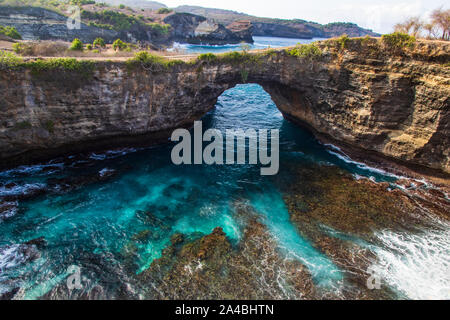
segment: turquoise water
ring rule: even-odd
[[[0,173],[0,185],[15,182],[15,187],[0,187],[0,196],[35,188],[48,188],[49,192],[34,199],[19,201],[17,212],[0,222],[0,293],[18,286],[26,289],[26,297],[33,300],[44,294],[67,276],[67,268],[72,265],[82,266],[92,282],[101,284],[113,292],[121,282],[127,282],[127,272],[138,273],[147,268],[160,254],[174,233],[207,234],[220,225],[233,243],[237,243],[242,235],[241,227],[234,217],[234,202],[248,201],[264,222],[278,244],[280,251],[288,258],[297,259],[306,265],[318,285],[331,286],[342,279],[342,274],[332,261],[312,247],[308,241],[300,236],[289,220],[289,214],[272,176],[260,176],[259,165],[173,165],[170,160],[171,144],[142,150],[129,149],[58,159],[41,166],[22,167]],[[287,180],[285,168],[294,163],[319,163],[339,166],[355,174],[370,177],[379,181],[395,181],[394,177],[349,160],[317,142],[310,133],[284,120],[269,96],[258,84],[239,85],[225,92],[219,99],[216,108],[203,118],[203,129],[214,128],[224,131],[231,128],[280,129],[280,177]],[[107,180],[93,182],[75,190],[64,191],[63,183],[54,179],[79,177],[85,175],[97,176],[108,171],[116,174]],[[40,250],[40,258],[29,263],[20,253],[16,245],[43,236],[49,245]],[[145,237],[138,236],[144,231]]]
[[[322,40],[322,38],[304,39],[287,38],[271,37],[261,37],[253,36],[254,43],[248,46],[251,50],[260,49],[285,47],[288,46],[293,46],[299,43],[303,44],[307,44],[318,40]],[[211,52],[220,53],[234,51],[238,51],[242,50],[242,44],[233,44],[212,46],[208,45],[197,45],[189,44],[177,43],[169,50],[179,50],[183,51],[187,53],[206,53]]]

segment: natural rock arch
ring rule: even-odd
[[[331,49],[318,59],[292,57],[284,51],[249,56],[250,60],[217,59],[210,62],[203,61],[171,65],[166,71],[153,73],[139,66],[131,70],[124,62],[97,62],[93,76],[88,79],[78,79],[73,75],[55,72],[36,77],[29,69],[1,73],[0,88],[4,94],[0,116],[3,121],[0,125],[0,157],[6,166],[36,158],[49,157],[63,153],[141,142],[146,143],[165,140],[174,128],[190,125],[213,108],[219,96],[227,89],[244,82],[258,83],[269,93],[277,106],[286,118],[307,126],[319,136],[362,150],[409,163],[450,172],[449,151],[450,140],[449,71],[429,52],[412,57],[390,56],[350,50],[338,54]]]

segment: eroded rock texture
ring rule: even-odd
[[[289,55],[285,50],[216,59],[211,62],[202,61],[176,64],[164,70],[156,70],[144,65],[132,68],[121,62],[97,62],[92,75],[81,75],[76,72],[58,71],[44,71],[37,74],[25,69],[2,71],[0,75],[0,157],[3,164],[11,164],[37,157],[50,156],[61,153],[128,143],[138,140],[148,143],[159,138],[167,138],[172,129],[182,126],[187,126],[213,108],[217,99],[226,89],[243,82],[259,83],[270,93],[277,106],[286,117],[311,128],[316,134],[363,150],[377,153],[395,159],[449,172],[450,113],[449,102],[450,90],[449,45],[441,42],[417,42],[414,49],[404,49],[396,52],[374,39],[351,40],[345,49],[336,41],[327,41],[320,44],[321,56],[300,58]]]

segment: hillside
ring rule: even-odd
[[[151,45],[156,48],[163,48],[172,45],[174,41],[181,42],[218,45],[222,44],[246,42],[253,42],[250,24],[234,24],[229,28],[209,20],[204,17],[188,13],[180,13],[173,11],[162,12],[153,9],[133,8],[122,3],[118,6],[87,0],[3,0],[0,4],[0,25],[15,27],[25,40],[55,40],[72,41],[75,37],[84,42],[91,42],[98,37],[102,37],[108,44],[117,39],[136,44]],[[69,6],[77,3],[80,8],[81,18],[81,24],[79,29],[67,28],[67,19]],[[139,3],[138,1],[121,1],[128,4]]]
[[[338,36],[344,33],[352,37],[356,37],[368,35],[373,36],[378,36],[380,35],[367,29],[362,28],[355,24],[351,23],[338,22],[322,25],[317,23],[299,19],[295,19],[289,20],[257,17],[235,11],[211,8],[207,8],[196,6],[183,5],[173,9],[178,12],[186,12],[204,16],[209,19],[212,19],[221,24],[227,25],[236,21],[243,20],[250,21],[253,25],[253,35],[258,36],[271,36],[297,38],[306,38],[321,37],[326,38]]]
[[[166,5],[155,1],[137,0],[103,0],[101,1],[95,1],[98,3],[105,3],[114,6],[118,6],[121,4],[128,6],[132,8],[148,9],[155,10],[162,8],[167,8],[167,6]]]

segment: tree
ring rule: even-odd
[[[408,18],[405,22],[396,24],[393,29],[397,32],[404,33],[417,37],[423,27],[423,23],[421,21],[419,17],[410,17],[412,18]]]
[[[81,40],[77,38],[75,38],[72,42],[70,48],[68,49],[72,50],[81,51],[83,50],[83,44]]]
[[[438,37],[436,28],[435,24],[431,23],[428,23],[424,25],[424,29],[427,33],[427,38],[430,39],[436,38]]]
[[[446,40],[450,40],[450,9],[444,10],[441,8],[434,10],[431,15],[431,19],[433,24],[434,24],[439,28],[442,33],[442,35],[441,39]]]
[[[93,45],[96,48],[105,48],[106,46],[105,42],[103,38],[102,38],[99,37],[94,40]]]

